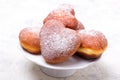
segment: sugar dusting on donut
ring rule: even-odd
[[[49,40],[47,38],[44,42],[46,43],[44,43],[46,50],[43,51],[46,51],[41,53],[46,54],[44,56],[50,59],[51,57],[51,59],[55,57],[66,56],[67,56],[71,53],[69,51],[73,50],[73,48],[77,45],[73,43],[74,37],[73,39],[74,35],[70,35],[68,34],[67,36],[63,34],[64,35],[59,35],[58,33],[56,34],[57,33],[52,33],[52,34],[48,36]]]
[[[31,53],[38,54],[40,53],[40,44],[39,46],[40,42],[39,36],[40,28],[38,27],[29,27],[22,29],[20,33],[19,34],[19,40],[22,47],[26,50]]]
[[[63,10],[69,12],[73,15],[75,15],[75,12],[73,6],[69,4],[61,4],[57,9]]]
[[[30,45],[36,44],[37,46],[38,40],[39,40],[39,32],[40,32],[40,28],[39,27],[28,27],[23,29],[21,32],[19,36],[21,38],[21,41],[22,41]],[[31,37],[33,37],[32,39]],[[34,40],[33,42],[32,40]],[[31,41],[32,41],[32,42]],[[31,43],[30,42],[31,42]]]
[[[88,30],[81,30],[79,31],[82,43],[82,47],[86,47],[98,50],[100,49],[104,49],[107,45],[107,40],[105,36],[103,35],[104,34],[98,31],[92,30],[86,31]]]
[[[70,56],[74,52],[76,51],[80,44],[80,40],[78,35],[77,32],[71,29],[66,28],[59,26],[53,26],[49,27],[46,25],[42,27],[40,35],[41,39],[41,50],[43,57],[47,58],[48,59],[52,59],[60,57]],[[55,30],[52,30],[53,28]],[[50,29],[51,27],[52,29]]]
[[[78,23],[76,17],[69,12],[68,10],[56,9],[52,11],[48,14],[48,16],[44,19],[43,23],[45,23],[50,20],[53,19],[55,19],[62,22],[65,26],[65,27],[73,29],[75,29]]]

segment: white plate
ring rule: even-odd
[[[86,67],[90,65],[91,64],[92,64],[97,61],[98,61],[98,59],[94,60],[86,60],[80,57],[81,56],[76,56],[76,55],[71,57],[66,61],[64,63],[54,64],[49,64],[45,62],[44,58],[40,55],[34,55],[29,53],[23,49],[20,45],[19,43],[18,45],[19,49],[24,56],[31,61],[39,65],[40,65],[41,70],[48,75],[56,77],[64,77],[72,75],[77,69],[81,69]],[[42,23],[40,23],[39,19],[34,19],[36,20],[31,20],[26,23],[20,26],[24,27],[28,26],[30,27],[34,27],[32,26],[37,27],[42,27]]]
[[[94,60],[86,60],[82,58],[79,56],[75,55],[71,57],[66,61],[64,63],[54,64],[50,64],[46,63],[44,59],[41,55],[42,54],[36,55],[31,54],[26,51],[19,45],[19,50],[21,51],[21,55],[22,53],[26,58],[35,63],[41,66],[42,71],[46,73],[48,75],[56,77],[64,77],[72,75],[77,69],[81,69],[86,67],[92,64],[97,61],[98,61],[98,59]]]
[[[47,74],[51,76],[58,77],[64,77],[72,75],[75,71],[75,70],[84,68],[92,64],[97,61],[98,61],[98,59],[94,60],[86,60],[80,57],[81,56],[76,56],[76,55],[71,57],[66,61],[64,63],[54,64],[49,64],[45,62],[44,58],[40,55],[34,55],[29,53],[23,49],[20,45],[19,43],[18,46],[18,47],[21,52],[21,54],[23,54],[26,58],[35,63],[41,66],[41,70]],[[27,21],[29,22],[25,24],[21,26],[24,27],[28,27],[26,26],[33,27],[39,27],[37,26],[41,27],[43,25],[41,24],[39,19],[34,19],[36,20]]]
[[[80,69],[86,67],[94,62],[98,61],[96,60],[86,60],[82,58],[79,56],[75,55],[71,57],[66,61],[64,63],[54,64],[50,64],[46,63],[44,59],[41,55],[42,54],[36,55],[34,55],[29,53],[23,49],[21,49],[21,53],[28,59],[33,62],[43,67],[49,68],[52,69],[64,70],[73,69]]]

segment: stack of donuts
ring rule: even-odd
[[[21,45],[24,49],[32,54],[41,54],[46,62],[52,64],[61,63],[66,61],[75,54],[81,55],[79,56],[86,59],[92,59],[99,58],[103,53],[106,49],[108,44],[107,40],[104,34],[98,31],[94,30],[86,30],[83,24],[79,21],[77,19],[75,16],[75,12],[73,7],[71,5],[67,4],[63,4],[58,7],[58,8],[51,11],[43,21],[43,24],[42,28],[36,27],[28,27],[21,30],[19,34],[19,40]]]

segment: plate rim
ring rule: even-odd
[[[99,61],[100,58],[97,59],[90,62],[89,64],[82,66],[68,67],[57,67],[59,66],[56,67],[51,65],[53,65],[55,64],[50,65],[52,64],[49,64],[44,61],[46,65],[47,64],[47,66],[40,64],[39,63],[32,60],[32,58],[31,60],[29,56],[25,56],[28,55],[32,56],[31,55],[35,56],[39,56],[37,55],[32,54],[25,50],[24,50],[20,44],[19,42],[18,47],[18,48],[24,57],[30,61],[37,64],[38,65],[42,67],[43,67],[51,69],[60,70],[71,70],[78,69],[82,69],[89,66],[98,61]],[[42,57],[42,55],[40,53],[39,55]],[[23,53],[24,53],[24,54],[23,55]]]

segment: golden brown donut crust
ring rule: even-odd
[[[70,12],[71,14],[75,16],[75,12],[73,6],[69,4],[61,4],[58,8],[58,9]]]
[[[74,30],[67,28],[65,28],[64,24],[63,24],[60,22],[56,20],[50,20],[46,22],[41,29],[40,36],[41,53],[47,63],[52,63],[52,64],[64,62],[65,61],[75,53],[79,47],[80,43],[80,39],[78,33]]]
[[[40,28],[38,27],[28,27],[23,29],[22,29],[19,34],[19,40],[22,47],[26,50],[31,53],[38,54],[40,53],[40,41],[39,36]]]
[[[43,23],[45,23],[50,20],[53,19],[55,19],[62,22],[65,26],[66,27],[73,29],[75,29],[78,23],[77,24],[77,20],[76,17],[66,10],[61,9],[57,9],[55,10],[54,10],[48,14],[48,16],[44,19]]]
[[[84,25],[79,21],[78,22],[78,23],[75,29],[76,30],[80,30],[85,29]]]
[[[81,39],[81,44],[77,52],[81,55],[82,55],[87,58],[96,58],[100,56],[105,50],[108,44],[106,37],[103,35],[104,34],[98,31],[92,30],[86,31],[88,30],[79,30],[79,34]]]

